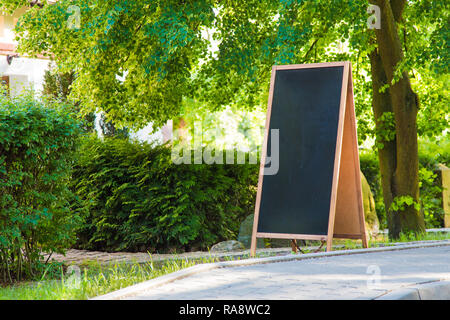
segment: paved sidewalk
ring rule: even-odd
[[[421,248],[325,257],[295,261],[260,264],[228,268],[215,269],[196,274],[141,292],[137,295],[128,296],[127,299],[185,299],[189,300],[216,299],[234,300],[259,299],[373,299],[391,291],[410,285],[441,280],[450,280],[450,246],[445,246]]]

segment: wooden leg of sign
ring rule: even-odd
[[[261,195],[261,182],[262,176],[260,173],[258,185],[257,198],[255,208],[254,218],[252,230],[251,246],[250,255],[251,257],[255,257],[256,253],[257,243],[257,238],[256,233],[257,235],[257,230],[259,214],[259,203]],[[262,162],[263,161],[265,161],[263,156]],[[262,170],[261,167],[260,170]]]
[[[326,251],[328,252],[332,250],[333,235],[330,236],[330,234],[327,238],[327,240]]]
[[[362,243],[364,248],[368,248],[368,244],[367,235],[364,233],[362,237]]]
[[[367,234],[366,233],[365,222],[364,219],[361,223],[361,236],[362,244],[363,248],[367,248],[369,247],[368,244]]]
[[[250,254],[251,257],[255,257],[256,253],[256,247],[257,241],[255,233],[253,233],[251,241],[251,245]]]
[[[255,257],[256,253],[257,241],[257,236],[256,238],[258,219],[258,214],[259,213],[255,212],[253,226],[251,241],[251,245],[250,254],[251,257]]]

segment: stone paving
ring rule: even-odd
[[[99,264],[122,263],[134,263],[132,262],[142,263],[150,261],[158,262],[173,259],[190,259],[190,260],[211,258],[224,259],[228,258],[235,259],[249,256],[249,250],[229,252],[208,252],[202,251],[173,254],[151,254],[143,252],[134,253],[130,252],[117,252],[111,253],[107,252],[86,250],[70,249],[64,254],[52,254],[49,260],[54,260],[58,262],[63,262],[69,265],[72,264],[81,265],[87,262],[97,261]],[[257,249],[257,256],[263,256],[286,255],[291,253],[291,248],[264,248],[262,249]],[[441,228],[439,229],[427,229],[427,233],[450,233],[450,228]],[[314,246],[303,247],[301,248],[315,251],[318,247]],[[333,250],[342,249],[345,245],[333,245]],[[380,230],[380,234],[387,234],[388,230]],[[408,243],[392,243],[389,245],[406,244]],[[48,259],[48,255],[44,255],[44,259]],[[382,243],[380,246],[384,246]]]
[[[137,295],[127,297],[127,299],[171,299],[175,300],[184,299],[191,300],[214,299],[234,300],[259,299],[374,299],[392,290],[418,283],[424,283],[441,280],[450,280],[450,245],[445,246],[410,249],[394,251],[377,252],[325,257],[304,260],[215,269],[184,278],[141,292]]]
[[[230,252],[206,252],[202,251],[181,253],[177,254],[153,254],[138,252],[139,253],[123,252],[110,253],[106,252],[73,249],[69,249],[65,254],[52,254],[50,259],[59,262],[63,262],[69,265],[73,264],[80,265],[85,263],[94,261],[106,265],[110,263],[143,263],[151,261],[155,262],[173,259],[188,259],[190,260],[216,258],[222,260],[227,259],[236,259],[250,255],[250,250],[246,250]],[[260,256],[285,255],[291,253],[291,248],[266,248],[257,250],[257,255]],[[44,255],[44,259],[48,259],[48,255]]]
[[[178,253],[179,254],[151,254],[143,252],[112,252],[97,251],[74,249],[68,249],[65,255],[53,253],[49,259],[58,262],[62,262],[68,265],[82,265],[91,262],[96,262],[103,265],[107,265],[111,263],[143,263],[151,261],[158,262],[174,259],[183,259],[194,260],[214,258],[221,260],[237,259],[250,256],[250,249],[230,252],[208,252],[202,251]],[[288,248],[265,248],[257,249],[257,257],[286,255],[292,252],[290,247]],[[305,246],[302,250],[314,251],[318,249],[318,246]],[[380,244],[377,246],[405,245],[409,242],[402,243]],[[344,249],[346,245],[333,245],[333,250]],[[45,260],[50,256],[44,253]],[[428,243],[434,242],[432,241],[425,241]]]

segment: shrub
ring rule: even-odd
[[[73,174],[71,188],[77,196],[72,203],[72,209],[84,217],[84,225],[79,230],[77,248],[113,251],[125,250],[134,251],[158,251],[204,249],[221,240],[235,239],[243,219],[254,210],[259,164],[232,165],[208,164],[177,165],[171,162],[170,148],[166,146],[154,146],[148,143],[132,142],[117,138],[106,138],[102,140],[95,137],[86,137],[83,142]],[[372,152],[363,151],[360,156],[361,168],[371,187],[375,199],[377,212],[382,228],[386,228],[386,221],[377,155]],[[436,207],[430,207],[429,190],[436,187],[436,181],[425,177],[425,172],[421,170],[422,181],[421,196],[424,208],[433,216],[438,212]],[[440,222],[426,217],[428,228]]]
[[[450,140],[446,139],[442,139],[434,142],[422,139],[419,139],[419,173],[420,195],[420,204],[421,210],[424,215],[426,228],[436,228],[443,227],[443,221],[444,213],[442,205],[442,186],[441,177],[437,166],[439,163],[448,164],[450,159]],[[378,159],[377,154],[371,151],[363,150],[360,154],[360,167],[367,179],[374,196],[377,214],[382,228],[386,228],[386,214],[383,200]]]
[[[166,251],[170,249],[204,249],[219,241],[236,238],[240,223],[253,210],[256,192],[258,165],[245,164],[237,165],[204,164],[178,165],[172,163],[170,147],[164,146],[153,146],[147,143],[133,142],[116,138],[106,138],[102,141],[94,136],[84,141],[78,164],[75,169],[72,187],[78,195],[77,200],[73,204],[73,208],[82,214],[85,220],[84,226],[79,233],[78,247],[82,248],[113,251],[130,250]]]
[[[79,131],[79,125],[64,107],[58,105],[48,106],[36,101],[29,97],[22,97],[13,100],[0,95],[0,274],[4,283],[31,277],[37,274],[42,266],[41,259],[41,252],[61,252],[73,243],[74,235],[73,229],[77,221],[76,216],[70,214],[68,207],[70,192],[67,186],[69,179],[76,138]]]
[[[427,228],[436,228],[444,226],[444,214],[442,198],[442,184],[441,175],[439,171],[438,164],[448,165],[450,162],[450,140],[446,139],[442,139],[441,141],[420,140],[419,147],[419,167],[420,189],[420,202],[426,225]]]

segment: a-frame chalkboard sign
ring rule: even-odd
[[[363,246],[367,247],[360,175],[360,171],[351,69],[350,62],[325,63],[294,65],[279,65],[272,68],[264,141],[262,150],[251,246],[251,256],[255,255],[257,238],[266,238],[320,240],[327,242],[327,251],[331,251],[333,238],[362,239]],[[273,170],[275,161],[278,170]]]

